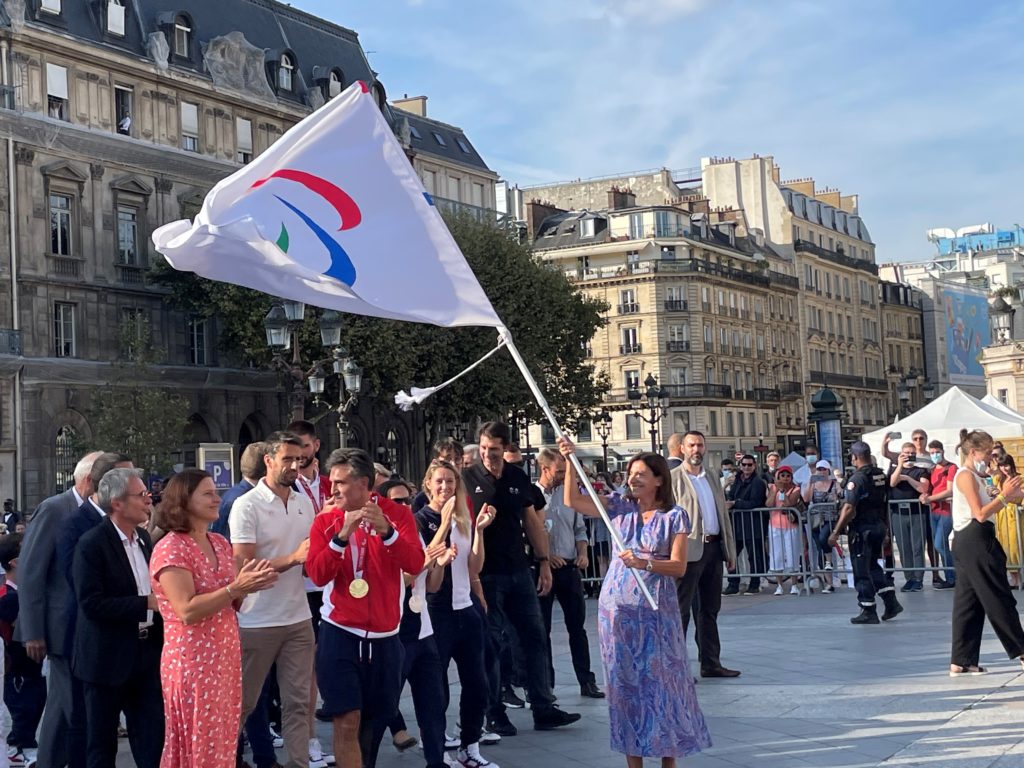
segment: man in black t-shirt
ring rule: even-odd
[[[479,439],[481,462],[463,470],[463,480],[474,510],[481,510],[486,503],[496,508],[495,521],[484,531],[485,563],[480,577],[488,609],[488,628],[496,644],[500,647],[505,623],[511,625],[520,640],[526,665],[527,687],[536,730],[548,730],[576,722],[581,715],[567,713],[555,707],[548,674],[547,643],[537,593],[545,594],[551,589],[552,579],[548,555],[548,537],[541,517],[534,508],[532,485],[523,470],[504,461],[503,453],[510,441],[509,427],[499,422],[489,422],[481,427]],[[515,735],[516,729],[508,719],[501,697],[501,675],[496,662],[488,671],[490,686],[488,713],[489,730],[502,735]],[[524,529],[531,544],[539,570],[536,587],[523,541]]]
[[[927,494],[930,489],[930,471],[917,465],[916,445],[908,442],[903,444],[900,452],[889,474],[890,521],[894,538],[899,551],[906,582],[900,590],[904,592],[920,592],[923,588],[924,547],[928,532],[928,508],[919,501],[922,494]]]

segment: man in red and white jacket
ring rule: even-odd
[[[398,635],[404,591],[403,572],[417,574],[424,568],[424,553],[411,510],[373,492],[372,485],[375,472],[370,456],[360,449],[338,449],[331,454],[326,465],[335,504],[316,517],[310,532],[310,545],[306,565],[307,574],[317,586],[325,587],[316,657],[317,680],[327,714],[333,718],[333,746],[340,768],[372,767],[388,721],[396,712],[400,695],[403,647]],[[370,752],[363,756],[361,744]]]

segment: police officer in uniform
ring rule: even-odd
[[[852,624],[879,624],[876,607],[876,594],[882,598],[885,606],[882,621],[894,618],[904,610],[896,596],[895,589],[878,563],[887,531],[886,523],[888,482],[885,473],[871,463],[870,446],[858,440],[850,448],[851,460],[856,469],[847,484],[838,522],[829,539],[829,545],[834,547],[838,536],[848,529],[848,540],[854,578],[861,610],[859,615],[850,619]]]

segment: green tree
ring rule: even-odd
[[[121,323],[119,343],[123,362],[117,363],[110,384],[93,392],[88,413],[93,432],[89,447],[121,452],[131,456],[136,466],[161,475],[167,474],[172,468],[176,456],[181,450],[190,411],[189,399],[159,386],[159,376],[152,366],[156,359],[149,323],[140,316]]]
[[[571,430],[596,409],[608,387],[607,376],[597,375],[586,355],[586,345],[603,322],[604,303],[578,294],[561,271],[545,265],[533,256],[529,248],[510,238],[506,232],[467,216],[446,216],[448,226],[562,424]],[[365,371],[362,397],[375,397],[381,407],[393,408],[393,394],[410,386],[433,386],[472,364],[497,343],[495,331],[485,328],[447,328],[346,314],[342,341]],[[266,345],[262,319],[274,300],[263,293],[175,271],[162,262],[151,278],[171,290],[171,303],[187,313],[217,318],[218,344],[230,364],[268,364],[272,356]],[[543,417],[509,353],[502,351],[453,385],[427,400],[422,406],[435,429],[442,424],[484,418],[507,418],[512,411],[525,412],[532,422]],[[300,334],[304,362],[325,356],[319,340],[316,318],[309,312]]]

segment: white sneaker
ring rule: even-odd
[[[501,736],[488,730],[485,726],[482,730],[479,744],[490,745],[498,744],[501,740]]]
[[[824,594],[830,594],[834,592],[834,588],[832,584],[828,583],[823,587],[822,592]]]
[[[445,750],[453,750],[458,749],[461,745],[461,739],[457,736],[453,736],[446,732],[445,733]]]
[[[269,730],[272,741],[274,749],[283,748],[284,744],[283,737],[276,732],[271,726]]]
[[[479,751],[479,743],[470,745],[465,749],[459,749],[455,754],[455,759],[456,763],[464,768],[499,768],[498,765],[488,760],[481,755]]]
[[[774,595],[779,596],[783,595],[784,593],[783,589],[781,585],[779,585],[774,592]]]
[[[311,767],[314,762],[322,762],[327,766],[336,765],[336,760],[334,755],[324,753],[322,746],[318,738],[313,738],[309,740],[309,755]]]
[[[800,589],[797,585],[792,585],[790,591],[790,595],[799,595],[800,593]]]

